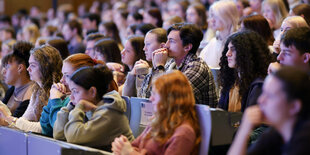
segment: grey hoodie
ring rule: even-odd
[[[57,139],[67,140],[67,142],[84,145],[97,148],[108,150],[111,144],[117,136],[124,135],[131,141],[135,139],[130,128],[128,120],[124,113],[126,110],[126,103],[116,91],[113,91],[108,93],[103,96],[103,100],[98,103],[97,107],[94,111],[90,111],[86,113],[83,111],[84,107],[79,104],[72,110],[70,112],[70,105],[62,108],[60,112],[58,112],[56,121],[54,126],[53,133],[54,138]],[[84,121],[86,117],[88,121]]]

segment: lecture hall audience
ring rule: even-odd
[[[111,151],[112,141],[114,154],[132,153],[145,154],[198,154],[201,137],[194,104],[204,104],[214,108],[222,108],[224,113],[245,113],[229,154],[268,154],[279,153],[294,154],[310,150],[304,147],[299,137],[310,138],[305,131],[308,127],[308,118],[304,113],[307,107],[301,93],[308,80],[302,72],[306,72],[308,79],[310,74],[310,32],[309,25],[310,9],[309,0],[199,0],[123,0],[103,1],[96,0],[76,6],[69,4],[60,4],[55,11],[52,7],[45,11],[42,7],[29,4],[29,10],[21,8],[11,16],[3,14],[0,17],[0,72],[0,98],[4,104],[0,106],[0,125],[41,134],[74,143]],[[148,99],[155,104],[155,114],[149,126],[135,141],[128,123],[130,119],[123,114],[127,109],[121,95]],[[113,114],[113,126],[105,121],[95,122],[106,118],[107,113]],[[177,102],[187,97],[189,103]],[[173,81],[181,81],[183,85],[177,82],[172,86]],[[290,122],[285,128],[280,125]],[[213,140],[224,138],[213,136]],[[211,144],[210,155],[214,152]]]

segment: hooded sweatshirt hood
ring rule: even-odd
[[[103,100],[98,103],[98,107],[101,109],[102,108],[107,108],[115,110],[123,113],[126,112],[126,103],[124,99],[120,96],[118,92],[114,90],[115,91],[112,91],[107,93],[103,96]]]

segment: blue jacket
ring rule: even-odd
[[[40,119],[40,124],[42,129],[42,133],[45,135],[52,137],[53,136],[53,132],[54,122],[56,121],[58,110],[59,112],[62,107],[66,107],[70,100],[70,98],[68,95],[64,100],[58,99],[49,99],[48,101],[48,105],[43,107],[43,110]]]

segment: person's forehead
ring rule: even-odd
[[[174,30],[173,30],[169,33],[168,38],[168,39],[172,38],[173,39],[180,39],[180,34],[179,36],[180,31]]]
[[[157,35],[153,33],[147,33],[145,37],[145,41],[149,41],[152,40],[152,41],[157,38]]]
[[[31,54],[29,58],[29,63],[37,63],[37,61],[33,55]]]
[[[296,49],[295,45],[286,46],[282,41],[280,45],[281,50],[284,50],[289,51],[293,53],[296,53],[294,52],[299,53],[298,49]]]

